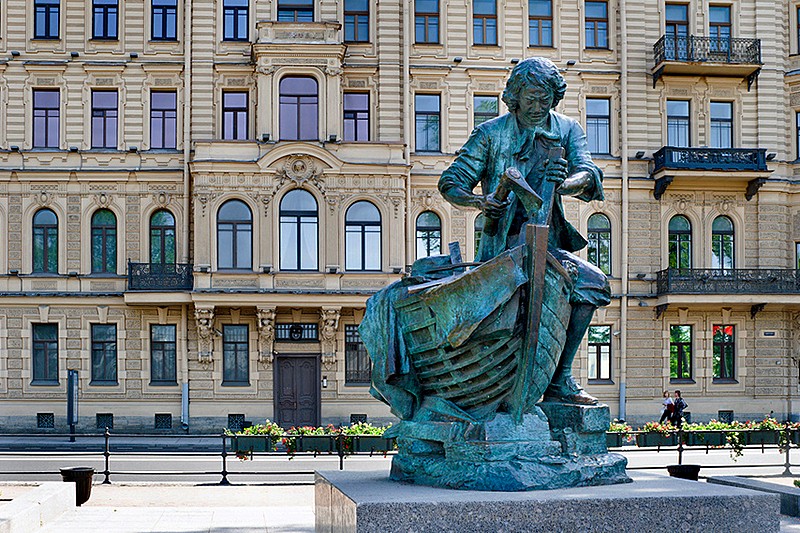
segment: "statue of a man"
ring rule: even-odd
[[[544,396],[544,400],[587,405],[597,404],[597,400],[588,394],[577,384],[572,375],[573,360],[597,307],[610,303],[610,290],[606,276],[602,271],[571,253],[584,248],[587,242],[565,218],[560,195],[569,195],[587,201],[603,199],[602,172],[591,160],[584,131],[576,121],[552,110],[565,95],[566,83],[553,62],[544,58],[529,58],[517,64],[510,76],[502,97],[510,112],[480,125],[474,130],[453,163],[442,175],[439,181],[439,190],[451,204],[479,208],[485,217],[496,221],[497,233],[482,236],[477,261],[487,261],[507,249],[524,242],[523,227],[529,216],[512,193],[504,202],[495,197],[501,175],[507,168],[516,167],[534,191],[541,192],[545,179],[558,183],[553,206],[548,245],[549,252],[557,259],[578,273],[571,301],[571,312],[566,341],[557,369]],[[564,158],[548,160],[548,151],[560,145],[564,150]],[[472,191],[480,182],[482,195]]]

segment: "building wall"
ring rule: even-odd
[[[739,287],[717,294],[658,293],[656,273],[668,267],[668,223],[678,213],[692,221],[694,268],[711,268],[711,226],[716,215],[726,215],[735,223],[735,268],[789,270],[797,267],[795,243],[800,241],[796,116],[800,109],[800,57],[797,53],[798,1],[742,0],[718,4],[731,6],[733,38],[760,39],[762,67],[752,88],[738,66],[726,65],[663,74],[654,82],[654,45],[665,32],[665,2],[609,0],[609,49],[586,48],[584,2],[553,0],[553,47],[530,47],[526,1],[497,2],[498,46],[481,46],[472,39],[472,2],[440,3],[440,40],[432,45],[414,42],[414,3],[370,1],[369,42],[343,42],[344,2],[315,1],[313,23],[278,23],[278,1],[251,0],[246,40],[224,41],[223,2],[178,1],[176,41],[152,41],[150,3],[120,2],[118,40],[91,39],[91,3],[62,0],[58,39],[34,39],[34,2],[3,2],[0,12],[0,104],[0,286],[0,422],[0,430],[34,430],[37,413],[54,413],[57,430],[65,427],[66,370],[81,371],[80,431],[95,431],[97,414],[114,413],[115,429],[151,430],[155,414],[171,414],[175,430],[185,421],[191,431],[218,431],[235,414],[253,421],[276,417],[275,367],[280,356],[309,353],[318,357],[320,422],[342,422],[359,413],[381,422],[393,419],[388,408],[372,398],[365,385],[347,385],[345,326],[360,323],[368,296],[399,277],[416,257],[416,219],[427,210],[441,217],[441,242],[459,241],[465,260],[474,260],[476,211],[455,208],[441,198],[435,184],[475,125],[474,95],[500,95],[511,67],[522,58],[540,55],[554,60],[570,85],[558,110],[586,124],[586,98],[608,98],[610,152],[594,158],[605,174],[605,200],[588,203],[566,200],[566,215],[584,235],[590,215],[602,212],[611,221],[611,305],[597,312],[594,324],[611,326],[611,380],[590,380],[587,344],[576,359],[575,375],[617,415],[638,424],[657,417],[662,390],[683,390],[695,419],[709,419],[731,409],[738,418],[796,415],[799,295],[753,293]],[[771,152],[768,171],[677,170],[662,192],[653,155],[667,144],[666,100],[690,100],[692,147],[711,144],[710,101],[733,102],[733,146]],[[158,209],[168,209],[176,219],[176,261],[191,264],[194,290],[130,290],[127,263],[150,261],[149,220]],[[318,269],[312,272],[281,271],[280,203],[285,193],[299,187],[312,193],[319,207]],[[347,270],[344,226],[348,207],[360,199],[374,203],[381,215],[381,268],[373,273]],[[314,77],[318,85],[318,141],[281,140],[280,81],[287,75]],[[253,254],[248,268],[231,271],[219,268],[217,212],[231,198],[246,202],[252,214]],[[118,386],[92,386],[90,330],[93,323],[118,323]],[[178,384],[166,388],[150,385],[150,324],[176,324]],[[59,385],[31,385],[32,323],[58,323]],[[117,272],[110,275],[91,274],[91,216],[97,209],[110,209],[117,217]],[[42,207],[58,214],[58,274],[32,274],[32,217]],[[223,346],[218,334],[227,323],[248,325],[248,386],[223,386]],[[91,148],[91,90],[118,90],[117,147],[100,150]],[[59,146],[33,149],[33,90],[60,90]],[[151,148],[150,106],[152,90],[176,90],[176,149]],[[440,151],[421,152],[415,133],[415,94],[440,95]],[[345,142],[341,94],[346,91],[369,93],[369,142]],[[735,383],[714,380],[712,328],[722,323],[736,326]],[[670,325],[692,324],[692,382],[670,379]],[[248,90],[247,135],[243,140],[223,140],[223,94]],[[275,328],[292,323],[317,324],[319,339],[305,343],[278,341]],[[708,1],[688,3],[689,34],[708,36]]]

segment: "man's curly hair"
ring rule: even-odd
[[[524,88],[532,84],[540,86],[548,90],[553,97],[552,107],[555,107],[564,97],[567,85],[557,66],[548,59],[540,57],[532,57],[519,62],[512,71],[502,96],[503,101],[511,112],[515,112],[519,107],[519,95]]]

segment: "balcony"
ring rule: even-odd
[[[193,290],[193,264],[136,263],[128,262],[128,291],[161,292],[189,291]]]
[[[659,200],[676,176],[687,177],[694,188],[698,179],[718,178],[728,183],[738,180],[747,183],[745,198],[749,201],[764,183],[770,171],[767,166],[766,149],[754,148],[682,148],[665,146],[653,154],[653,169],[651,177],[655,179],[654,197]]]
[[[732,295],[772,295],[800,294],[800,270],[788,269],[685,269],[669,268],[658,272],[656,291],[658,296],[670,294],[699,295],[719,294]]]
[[[762,65],[760,39],[722,38],[717,37],[664,35],[654,44],[653,88],[662,75],[688,75],[734,77],[747,79],[748,91],[757,77]]]

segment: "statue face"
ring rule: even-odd
[[[553,97],[550,91],[539,85],[528,85],[520,92],[519,99],[519,107],[516,113],[517,118],[522,126],[526,128],[541,127],[545,127],[549,112],[553,106]]]

